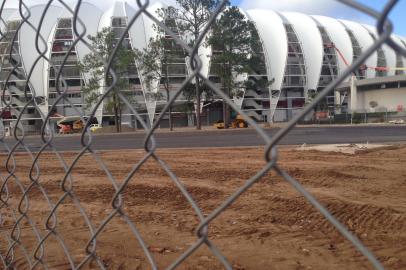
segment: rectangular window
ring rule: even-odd
[[[56,53],[58,54],[53,54],[51,58],[51,61],[53,65],[61,65],[63,62],[65,58],[65,54],[64,54]],[[76,54],[75,52],[71,52],[70,51],[69,56],[65,64],[66,65],[75,65],[78,63]]]
[[[217,76],[210,76],[209,79],[211,82],[216,83],[221,83],[221,78]]]
[[[126,18],[120,17],[116,17],[118,18],[113,18],[112,21],[112,27],[126,27],[127,23],[126,22]]]
[[[61,39],[64,40],[72,40],[73,38],[73,34],[71,29],[58,29],[56,32],[55,36],[55,40]]]
[[[173,84],[182,84],[184,82],[185,78],[183,77],[171,77],[170,79],[169,77],[169,82]]]
[[[79,68],[75,66],[64,66],[62,69],[62,76],[65,78],[76,78],[81,77],[81,74]],[[57,74],[57,72],[55,72],[54,68],[51,67],[50,70],[50,78],[55,78],[55,77]]]
[[[70,28],[72,27],[72,23],[70,18],[66,18],[64,19],[60,19],[58,23],[58,28]]]
[[[69,40],[67,41],[55,41],[52,48],[52,52],[59,52],[57,53],[63,52],[67,52],[69,50],[73,43],[73,41]],[[73,50],[74,52],[74,49]]]
[[[138,78],[130,78],[129,81],[130,84],[136,85],[140,85],[141,83],[140,84],[140,79]]]
[[[187,71],[186,70],[186,65],[182,64],[178,65],[172,64],[167,65],[169,66],[164,66],[163,69],[168,68],[167,69],[167,74],[170,75],[186,75]],[[165,74],[165,71],[163,70],[163,74]]]
[[[66,81],[69,87],[70,86],[81,86],[81,80],[79,79],[68,79],[70,80],[66,80]]]
[[[83,80],[77,79],[66,79],[67,86],[79,86],[84,85],[84,84]],[[54,80],[49,80],[49,87],[51,88],[55,88],[56,86],[56,81]],[[62,81],[60,80],[59,82],[61,86],[61,91],[62,89]]]

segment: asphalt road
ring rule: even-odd
[[[393,143],[406,142],[406,126],[355,126],[327,127],[299,127],[292,130],[279,144],[284,145],[319,144],[348,143]],[[206,147],[262,146],[265,142],[259,137],[253,129],[240,129],[234,130],[217,131],[219,130],[197,132],[195,131],[173,132],[162,132],[155,135],[159,148],[183,148]],[[100,150],[127,149],[138,149],[143,148],[143,143],[145,134],[140,131],[135,133],[117,134],[110,135],[104,134],[98,134],[93,137],[93,149]],[[82,148],[80,142],[80,137],[68,135],[55,137],[53,145],[60,151],[80,150]],[[32,151],[38,151],[42,145],[39,137],[27,137],[24,141]],[[267,129],[266,132],[272,137],[279,129]],[[15,143],[14,139],[7,139],[6,142],[10,147]],[[0,150],[5,151],[4,145],[0,144]],[[19,146],[19,151],[24,150]]]

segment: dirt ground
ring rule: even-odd
[[[76,266],[87,258],[87,251],[95,250],[92,245],[87,246],[91,236],[90,230],[83,216],[85,212],[95,230],[113,213],[112,200],[116,189],[93,157],[87,153],[72,170],[72,181],[68,181],[61,187],[64,171],[55,153],[41,154],[38,164],[41,173],[32,172],[31,179],[40,182],[43,190],[34,185],[29,190],[30,157],[26,154],[15,154],[14,165],[10,160],[8,169],[14,171],[14,176],[8,178],[3,188],[1,213],[0,250],[2,256],[6,258],[8,242],[7,235],[19,240],[14,245],[14,260],[16,269],[30,269],[24,254],[24,247],[31,260],[40,241],[33,232],[33,225],[41,238],[50,233],[44,242],[43,255],[39,249],[36,254],[49,269],[71,269],[68,258],[65,254],[63,244]],[[283,179],[271,171],[210,224],[208,231],[209,238],[228,259],[235,269],[373,269],[366,259],[346,240],[298,193]],[[298,151],[288,148],[280,149],[279,165],[298,180],[374,252],[387,269],[406,269],[406,146],[397,146],[384,149],[351,154],[311,151]],[[152,269],[140,247],[129,222],[134,224],[148,246],[160,269],[165,269],[184,252],[197,241],[196,228],[200,222],[192,208],[167,174],[155,161],[149,160],[132,177],[122,196],[122,211],[128,218],[123,220],[118,212],[99,233],[95,251],[107,269]],[[165,161],[190,193],[206,216],[240,187],[264,165],[263,149],[257,148],[160,150],[156,153]],[[143,155],[143,151],[120,151],[116,152],[101,152],[100,156],[116,180],[120,184]],[[206,246],[202,246],[177,269],[225,269]],[[44,192],[53,204],[60,202],[55,212],[57,220],[49,219],[50,207]],[[90,257],[82,269],[98,269],[97,263]],[[63,157],[69,165],[77,153],[63,153]],[[15,218],[20,220],[18,228],[13,227],[13,213]],[[23,192],[22,188],[27,191],[25,199],[20,202]],[[2,165],[1,176],[8,175]],[[6,157],[2,154],[0,162],[5,162]],[[40,263],[36,269],[45,269]],[[78,202],[84,212],[79,212]]]

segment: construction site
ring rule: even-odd
[[[331,14],[319,15],[261,7],[248,8],[239,1],[175,0],[173,5],[166,1],[98,0],[34,0],[3,0],[0,6],[0,204],[0,270],[83,270],[90,269],[113,270],[205,270],[279,270],[406,269],[406,47],[406,38],[395,33],[390,18],[401,9],[394,0],[379,6],[373,1],[336,0],[351,14],[355,11],[371,18],[370,25],[355,21],[358,17],[343,17],[334,10]],[[324,5],[325,1],[311,1],[311,5]]]
[[[284,170],[297,179],[332,213],[370,248],[387,269],[399,270],[406,268],[406,229],[405,172],[406,146],[381,146],[374,148],[352,145],[341,145],[334,148],[284,148],[280,150],[280,162]],[[210,240],[226,255],[234,269],[315,269],[372,269],[369,263],[335,228],[280,176],[271,171],[209,225]],[[196,241],[195,228],[199,223],[199,219],[193,209],[168,175],[156,162],[151,160],[144,164],[134,176],[122,195],[124,220],[117,213],[98,236],[97,253],[107,269],[152,269],[129,225],[129,219],[136,224],[159,268],[164,270]],[[49,214],[49,207],[44,192],[54,201],[64,197],[57,209],[58,218],[55,225],[59,236],[69,248],[71,258],[77,265],[86,258],[89,235],[89,226],[75,201],[79,200],[92,225],[98,227],[114,212],[111,201],[116,191],[105,172],[90,155],[83,156],[71,173],[73,181],[69,184],[75,197],[65,196],[61,186],[65,173],[55,160],[56,156],[50,153],[42,155],[38,162],[43,189],[33,187],[28,194],[30,208],[26,214],[33,223],[44,224]],[[216,149],[159,150],[157,154],[165,161],[179,178],[205,215],[209,214],[259,170],[264,166],[261,148]],[[142,158],[143,151],[132,150],[125,153],[113,151],[100,153],[100,156],[120,186],[136,162]],[[51,237],[46,242],[42,259],[50,269],[70,269],[70,264],[57,238]],[[207,247],[202,247],[178,269],[225,269]],[[25,218],[21,225],[19,245],[27,247],[27,253],[32,253],[39,244]],[[29,180],[24,172],[29,169],[30,159],[28,155],[18,154],[14,157],[17,165],[15,177],[19,177],[23,186],[29,186]],[[18,207],[19,198],[22,194],[19,186],[12,181],[8,185],[8,191],[14,195],[7,201],[10,209]],[[2,209],[3,228],[13,225],[12,213]],[[27,261],[23,260],[14,262],[17,269],[28,269]],[[67,152],[62,155],[69,164],[77,154]],[[97,269],[95,261],[85,265],[83,269]],[[25,257],[21,249],[17,249],[14,256],[19,259]],[[40,233],[45,233],[45,228],[40,228]],[[1,254],[6,254],[2,245]]]

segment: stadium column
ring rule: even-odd
[[[357,92],[356,77],[354,76],[351,77],[350,86],[350,109],[351,113],[356,112],[357,108]]]
[[[340,91],[337,91],[336,89],[335,94],[335,100],[334,98],[335,104],[335,112],[336,114],[340,114],[341,112],[341,95]]]

